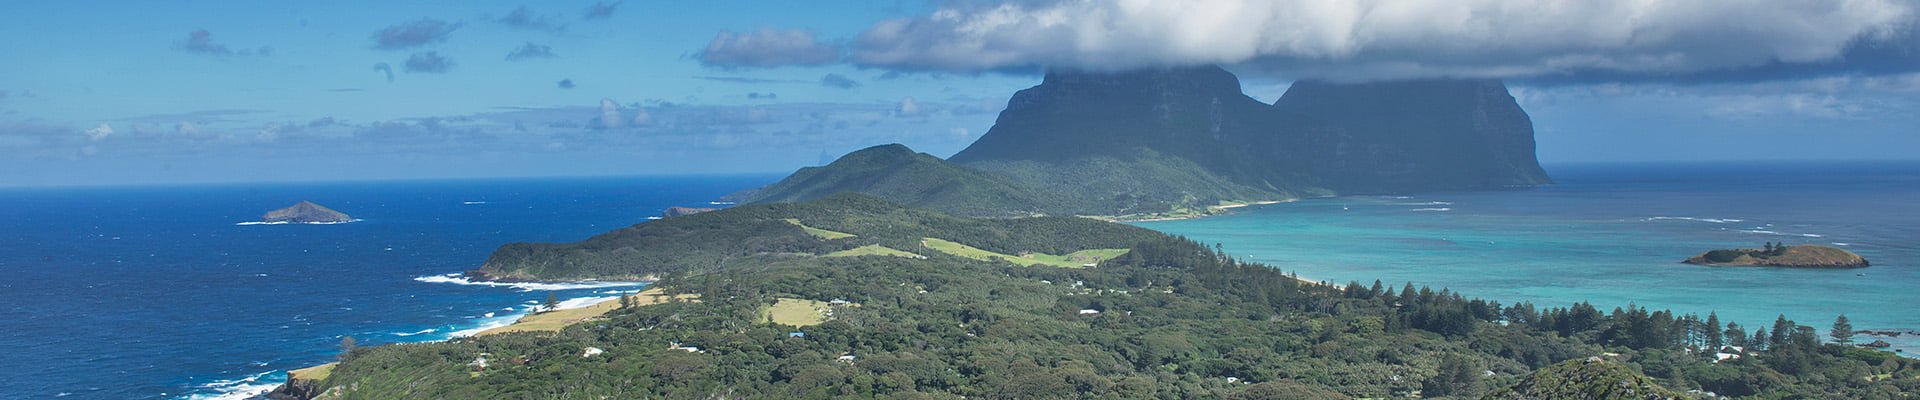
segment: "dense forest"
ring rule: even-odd
[[[1128,226],[1071,218],[972,220],[900,208],[862,196],[838,196],[816,203],[750,206],[643,224],[609,234],[678,251],[683,270],[653,269],[668,292],[698,294],[700,300],[624,308],[554,333],[513,333],[441,342],[354,348],[326,380],[311,384],[325,398],[1164,398],[1555,398],[1568,392],[1599,399],[1693,397],[1900,399],[1920,394],[1920,363],[1888,353],[1822,341],[1811,328],[1783,318],[1768,327],[1743,327],[1700,316],[1623,305],[1608,312],[1587,303],[1551,308],[1474,299],[1443,289],[1379,283],[1327,286],[1302,282],[1272,266],[1244,262],[1199,243]],[[914,239],[932,235],[984,249],[1062,253],[1095,248],[1130,249],[1091,268],[1036,267],[950,256],[913,246]],[[761,311],[780,298],[838,301],[826,323],[801,327],[758,322]],[[926,256],[813,257],[812,254],[876,243]],[[785,219],[855,236],[830,239],[810,235]],[[560,276],[635,273],[629,270],[584,269],[542,272]],[[575,252],[648,252],[579,244]],[[729,240],[724,247],[685,242]]]

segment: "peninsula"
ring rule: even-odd
[[[1811,245],[1790,245],[1768,243],[1761,249],[1729,249],[1713,250],[1690,258],[1682,262],[1688,264],[1714,266],[1748,266],[1806,268],[1858,268],[1870,266],[1869,261],[1854,253],[1834,247]]]

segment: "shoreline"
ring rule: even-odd
[[[1192,213],[1163,213],[1110,216],[1083,216],[1081,217],[1119,223],[1154,222],[1189,220],[1221,215],[1238,208],[1298,202],[1300,198],[1255,201],[1251,202],[1235,202],[1221,205],[1207,206],[1204,211]]]

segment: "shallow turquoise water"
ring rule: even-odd
[[[1556,307],[1587,300],[1604,309],[1631,304],[1705,314],[1711,311],[1749,327],[1768,325],[1778,314],[1824,330],[1842,312],[1860,329],[1920,330],[1920,255],[1920,165],[1908,163],[1855,164],[1574,166],[1553,169],[1559,185],[1494,191],[1319,199],[1245,208],[1228,215],[1192,220],[1137,223],[1144,227],[1221,245],[1232,254],[1297,272],[1305,278],[1338,282],[1382,280],[1393,287],[1405,282],[1448,288],[1505,303],[1524,301]],[[1831,270],[1691,266],[1678,261],[1712,248],[1759,247],[1764,241],[1837,246],[1862,254],[1875,265],[1865,269]],[[1920,337],[1911,334],[1887,339],[1911,355],[1920,351]]]

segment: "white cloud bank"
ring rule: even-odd
[[[1175,65],[1234,64],[1300,77],[1360,79],[1431,76],[1524,77],[1587,73],[1639,75],[1685,74],[1786,64],[1846,64],[1851,53],[1864,49],[1914,58],[1917,0],[1096,0],[1033,0],[1002,2],[949,1],[927,15],[882,21],[860,34],[853,45],[852,60],[859,65],[894,69],[962,71],[1062,67],[1106,70]]]

